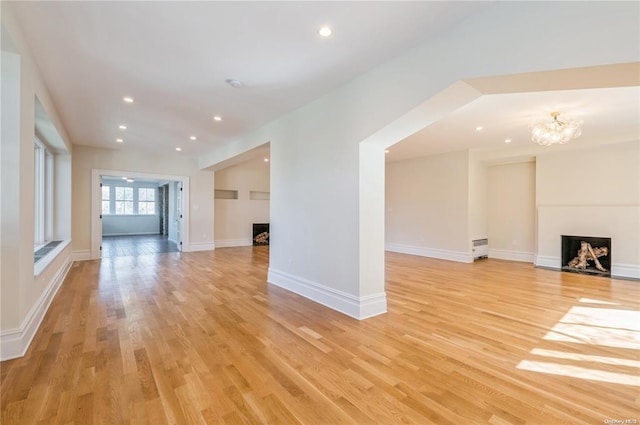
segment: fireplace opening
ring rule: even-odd
[[[258,246],[269,245],[269,235],[270,237],[269,228],[269,223],[253,223],[253,246]]]
[[[611,238],[597,237],[571,236],[562,235],[562,270],[570,272],[591,274],[609,277],[611,276]]]

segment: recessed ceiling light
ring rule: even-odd
[[[190,140],[194,141],[198,139],[197,138],[196,136],[190,136]]]
[[[327,37],[331,36],[332,32],[331,28],[327,26],[323,26],[318,30],[318,34],[323,37]]]
[[[123,143],[123,139],[121,138],[117,138],[116,141],[118,143]]]
[[[176,147],[176,149],[175,150],[179,152],[182,151],[181,147]]]
[[[213,117],[214,121],[222,121],[222,117],[217,115]]]
[[[134,101],[134,99],[132,97],[126,96],[122,98],[125,103],[133,103]]]
[[[134,179],[128,179],[127,177],[126,181],[129,183],[135,182],[134,181]]]
[[[244,87],[244,83],[242,81],[235,79],[228,79],[224,81],[229,85],[234,88],[240,88]]]
[[[483,130],[483,127],[482,126],[478,126],[474,129],[477,131],[479,131]]]
[[[264,158],[264,162],[269,162],[269,158]]]
[[[127,128],[127,126],[125,125],[121,125],[123,124],[119,125],[119,129],[124,130],[128,129]]]
[[[513,141],[510,139],[505,139],[504,143],[505,142],[506,143],[510,143]]]

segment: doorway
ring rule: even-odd
[[[188,204],[188,177],[126,172],[126,171],[93,169],[92,174],[92,182],[96,190],[92,191],[91,258],[149,255],[167,252],[179,252],[188,246],[188,227],[189,223]]]

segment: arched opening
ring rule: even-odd
[[[527,138],[529,119],[536,113],[548,113],[549,106],[544,101],[552,91],[566,98],[576,95],[575,91],[581,90],[593,100],[597,90],[618,90],[627,93],[619,98],[626,99],[626,109],[610,108],[606,105],[594,106],[594,102],[573,102],[583,108],[579,113],[593,125],[591,134],[559,149],[564,151],[637,140],[637,119],[632,118],[638,102],[629,104],[629,99],[637,99],[638,83],[637,63],[604,66],[482,78],[458,82],[423,103],[360,143],[359,156],[360,187],[359,198],[360,297],[377,296],[380,301],[375,309],[362,317],[384,312],[384,268],[385,248],[402,252],[466,262],[474,261],[472,241],[481,226],[486,226],[487,200],[477,194],[486,190],[486,184],[478,186],[476,177],[486,174],[490,165],[528,160],[549,151],[524,139],[505,148],[504,138],[498,141],[499,147],[486,144],[479,146],[470,138],[452,146],[445,140],[438,141],[420,134],[425,128],[443,123],[456,135],[456,119],[464,117],[468,132],[473,132],[476,126],[464,113],[469,106],[486,99],[502,97],[504,101],[513,100],[513,95],[522,93],[521,99],[538,99],[534,109],[531,104],[511,105],[514,115],[507,118],[496,113],[491,121],[506,128],[520,128],[522,138]],[[457,229],[455,249],[432,246],[418,234],[413,234],[414,242],[384,241],[390,232],[385,226],[385,150],[391,151],[387,157],[405,161],[412,158],[429,156],[429,152],[464,152],[457,159],[464,173],[461,177],[461,213]],[[561,248],[552,244],[556,234],[550,235],[550,228],[562,227],[558,220],[568,224],[570,212],[563,212],[564,218],[556,218],[559,212],[548,210],[537,200],[534,256],[536,265],[556,267],[556,251]],[[626,125],[614,125],[621,115],[628,117]],[[406,217],[396,217],[396,221],[408,225]],[[634,243],[621,235],[624,246]],[[611,122],[610,128],[594,123]],[[545,218],[542,229],[539,219],[542,214]],[[629,217],[629,212],[620,212],[621,217]],[[626,223],[634,228],[638,223]],[[429,208],[426,204],[417,208]],[[435,180],[434,185],[443,184]]]

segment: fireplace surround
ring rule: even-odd
[[[609,277],[611,276],[611,238],[562,235],[561,254],[561,269],[568,272],[583,273]]]
[[[269,239],[270,235],[269,230],[269,223],[253,223],[253,246],[269,245]]]

